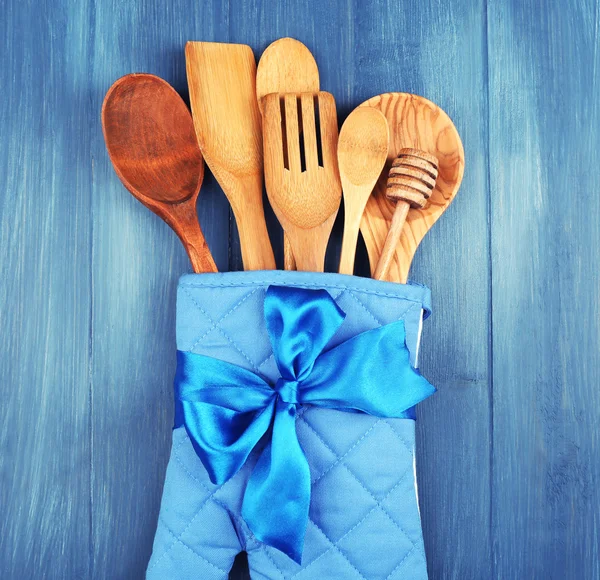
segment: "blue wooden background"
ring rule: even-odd
[[[151,550],[170,442],[174,364],[174,312],[177,277],[190,267],[175,234],[126,192],[110,166],[99,125],[103,94],[117,77],[136,70],[159,74],[187,95],[183,44],[190,39],[249,43],[259,55],[273,39],[289,35],[304,41],[317,57],[323,88],[336,95],[341,121],[357,103],[384,91],[409,91],[428,97],[450,113],[462,137],[466,153],[466,178],[455,202],[421,245],[411,277],[432,287],[435,313],[425,327],[421,367],[440,392],[419,407],[418,465],[424,534],[431,578],[467,579],[508,578],[594,579],[600,578],[600,373],[599,368],[600,164],[600,49],[598,0],[522,2],[518,0],[342,0],[264,0],[1,0],[0,7],[0,351],[0,577],[4,579],[141,579]],[[198,206],[202,225],[220,270],[241,268],[240,251],[228,203],[209,175]],[[339,220],[333,252],[339,247]]]

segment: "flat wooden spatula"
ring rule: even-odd
[[[196,134],[205,160],[230,202],[239,231],[243,263],[246,270],[258,270],[275,269],[275,261],[265,222],[262,194],[263,188],[263,159],[261,126],[256,93],[256,62],[251,48],[247,45],[203,42],[187,42],[185,51],[190,99]]]

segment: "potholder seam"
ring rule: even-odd
[[[384,324],[374,315],[372,311],[363,304],[363,302],[356,297],[353,292],[348,292],[348,293],[359,305],[380,327]]]
[[[163,518],[158,518],[162,526],[174,539],[173,543],[171,548],[177,544],[180,544],[199,559],[205,562],[214,568],[227,576],[228,572],[220,568],[215,564],[197,552],[187,544],[181,540],[181,538],[176,536],[174,532],[171,529],[166,523]]]
[[[306,282],[302,283],[293,283],[287,282],[286,286],[290,287],[305,288],[311,288],[328,289],[333,288],[373,295],[385,297],[390,297],[408,301],[421,305],[424,303],[418,300],[395,293],[378,291],[338,284],[323,284]],[[251,281],[253,282],[219,283],[212,284],[210,283],[195,284],[190,282],[179,282],[179,287],[194,288],[224,288],[241,287],[239,288],[254,286],[263,288],[271,284],[264,281]],[[425,290],[425,286],[421,287]]]
[[[319,530],[326,540],[330,543],[330,547],[323,553],[328,553],[333,547],[355,571],[362,580],[368,580],[356,566],[350,561],[346,555],[337,544],[337,543],[332,541],[322,528],[313,520],[309,517],[309,521]],[[306,570],[315,560],[302,569]],[[296,574],[290,577],[293,578]],[[319,556],[317,559],[321,557]]]
[[[404,557],[394,568],[388,575],[385,580],[387,580],[392,577],[392,576],[402,565],[411,554],[415,551],[416,547],[416,546],[413,542],[413,547],[409,550],[407,552]]]
[[[238,351],[250,365],[256,373],[264,379],[264,376],[256,364],[238,344],[224,331],[220,325],[220,321],[215,323],[207,312],[201,307],[193,296],[187,291],[186,291],[192,302],[211,324],[214,324],[216,328],[230,344],[234,349]]]
[[[206,506],[211,499],[218,490],[221,489],[231,481],[230,479],[228,482],[217,488],[204,499],[201,505],[198,509],[194,515],[188,522],[185,527],[178,536],[173,535],[177,540],[181,540],[183,536],[191,526],[201,512]],[[148,571],[154,569],[163,558],[169,553],[176,543],[175,540],[158,558],[154,563],[149,569]]]
[[[277,564],[272,557],[269,552],[266,545],[263,543],[257,540],[258,544],[262,549],[263,552],[268,559],[278,572],[280,573],[284,580],[286,580],[287,576],[286,575]]]
[[[404,439],[396,430],[390,422],[389,419],[382,419],[382,422],[388,426],[394,436],[401,442],[402,442],[411,455],[411,457],[414,456],[414,451],[413,447],[408,444]]]
[[[330,465],[316,478],[311,483],[311,487],[314,487],[318,482],[347,456],[352,450],[356,449],[371,432],[380,420],[378,417],[371,426],[357,439],[354,442],[342,455],[338,455],[324,439],[320,433],[311,425],[303,415],[301,419],[307,426],[317,437],[322,444],[336,457],[336,460]]]
[[[347,457],[350,453],[358,448],[364,441],[368,433],[373,430],[376,425],[380,423],[386,424],[393,434],[407,449],[412,459],[413,453],[406,443],[387,422],[381,419],[377,419],[370,428],[362,437],[341,456],[336,453],[316,430],[303,418],[304,423],[312,430],[324,446],[337,458],[329,468],[311,484],[311,488],[314,488],[318,481],[335,466],[339,464],[343,467],[372,499],[384,514],[409,541],[415,547],[415,543],[406,531],[402,527],[399,523],[394,520],[382,503],[388,494],[387,494],[380,500],[368,489],[362,481],[345,462],[343,458]],[[406,475],[405,471],[398,481],[402,481]],[[407,470],[411,470],[409,465]]]
[[[236,310],[251,296],[259,290],[258,287],[250,292],[246,293],[235,305],[231,307],[229,311],[222,315],[216,322],[212,322],[211,327],[200,337],[196,340],[190,349],[193,350],[197,345],[226,319],[230,315]],[[184,290],[196,307],[200,308],[207,318],[212,319],[199,305],[189,290]]]
[[[337,540],[338,542],[345,538],[364,522],[375,509],[379,506],[375,505],[357,522],[349,529]],[[402,484],[405,478],[411,471],[410,467],[395,485],[382,497],[381,502],[384,502],[393,492],[398,487]],[[290,577],[292,578],[301,572],[307,569],[330,551],[331,547],[323,552],[318,556],[304,568]]]

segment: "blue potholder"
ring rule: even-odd
[[[367,415],[308,406],[298,413],[296,424],[298,438],[309,463],[311,474],[311,499],[309,519],[301,565],[254,538],[241,515],[242,497],[257,454],[251,455],[244,468],[222,486],[212,484],[183,427],[175,429],[152,556],[147,569],[147,580],[227,579],[236,554],[247,550],[251,579],[338,579],[387,580],[427,578],[426,565],[414,478],[414,421],[410,419],[382,419]],[[245,368],[274,383],[279,376],[264,321],[263,306],[266,289],[271,285],[326,289],[346,314],[346,319],[329,346],[333,347],[360,333],[400,319],[404,320],[407,346],[415,367],[422,314],[429,314],[429,289],[418,285],[400,285],[335,274],[272,271],[182,276],[179,284],[177,304],[177,349],[214,357]]]

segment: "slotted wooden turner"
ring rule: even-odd
[[[270,94],[263,98],[263,135],[266,190],[273,209],[290,241],[298,270],[323,272],[326,249],[341,200],[341,188],[336,151],[338,136],[337,115],[333,96],[325,92],[280,95]],[[321,128],[317,135],[317,127]]]

